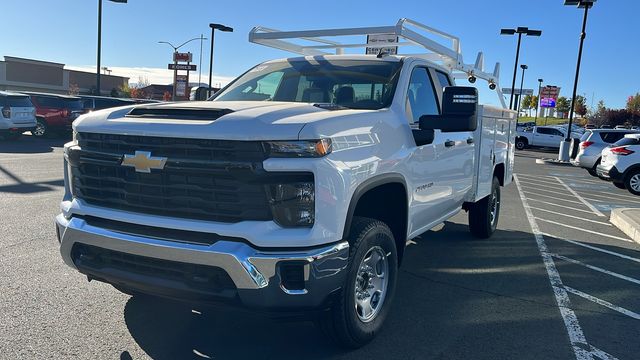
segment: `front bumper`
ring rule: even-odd
[[[620,183],[624,181],[624,174],[618,171],[618,169],[614,166],[610,168],[606,168],[601,165],[598,165],[596,169],[597,175],[602,178],[608,180],[615,182],[619,182]]]
[[[80,271],[90,278],[110,283],[119,287],[150,294],[191,301],[218,302],[230,302],[249,307],[271,310],[293,310],[319,308],[325,305],[331,294],[339,290],[343,285],[348,262],[349,244],[343,241],[318,248],[307,249],[261,250],[239,241],[219,240],[210,245],[189,243],[112,230],[90,225],[85,219],[78,217],[66,218],[61,214],[56,217],[56,230],[63,259],[66,264]],[[227,274],[233,284],[232,288],[221,290],[192,285],[202,278],[202,269],[216,269]],[[196,269],[192,273],[184,272],[177,276],[175,272],[170,279],[163,270],[152,273],[139,271],[155,261],[172,268]],[[117,255],[115,261],[111,258],[97,266],[93,255],[85,253],[78,255],[85,247]],[[137,260],[141,263],[131,265]]]

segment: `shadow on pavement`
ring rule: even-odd
[[[538,250],[530,233],[515,231],[497,231],[492,239],[476,240],[470,236],[466,225],[448,223],[424,234],[408,247],[399,276],[397,292],[392,311],[382,331],[372,343],[358,350],[346,351],[331,344],[311,322],[285,322],[233,311],[203,310],[201,314],[192,312],[191,307],[167,301],[138,297],[130,298],[124,309],[124,319],[133,338],[148,355],[155,359],[200,358],[231,359],[316,359],[324,358],[374,359],[420,359],[435,358],[450,359],[469,358],[478,359],[513,358],[571,358],[570,347]],[[554,342],[560,342],[561,346],[540,346]],[[122,358],[127,358],[128,352],[123,350]],[[558,352],[558,348],[566,349],[566,353]]]
[[[69,136],[59,136],[55,138],[36,138],[33,136],[21,136],[23,137],[17,140],[0,140],[0,153],[27,154],[47,153],[52,151],[56,148],[62,148],[65,143],[72,140]]]
[[[46,181],[33,183],[24,182],[21,178],[11,172],[0,165],[0,173],[5,175],[14,181],[14,183],[5,185],[0,185],[0,193],[8,193],[29,194],[41,192],[54,191],[56,187],[64,187],[64,179]]]

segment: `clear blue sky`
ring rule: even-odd
[[[544,78],[546,84],[562,86],[562,95],[570,96],[577,54],[582,14],[577,8],[563,6],[563,0],[457,0],[453,1],[409,0],[391,2],[350,0],[296,1],[129,0],[129,4],[119,4],[103,0],[103,65],[117,67],[146,67],[165,68],[170,59],[170,47],[156,43],[162,39],[176,44],[200,35],[210,36],[208,22],[219,22],[235,28],[235,33],[216,33],[214,73],[223,76],[236,76],[254,64],[271,58],[286,57],[287,53],[248,43],[248,31],[257,24],[285,30],[386,25],[394,24],[400,17],[408,17],[459,36],[467,62],[474,61],[477,51],[484,51],[488,69],[497,61],[502,63],[501,86],[508,87],[511,81],[516,41],[516,37],[499,37],[500,27],[526,26],[544,31],[541,38],[523,38],[521,62],[529,65],[524,87],[537,88],[537,78]],[[39,59],[80,66],[95,64],[97,0],[2,0],[0,56],[6,55]],[[640,31],[637,26],[640,0],[600,0],[590,12],[579,92],[587,95],[589,105],[595,92],[595,103],[602,98],[608,107],[623,107],[628,96],[640,91],[640,70],[633,68],[640,58],[640,48],[637,42]],[[193,42],[183,49],[199,54],[199,42]],[[209,47],[205,44],[203,69],[208,69]]]

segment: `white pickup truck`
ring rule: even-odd
[[[533,126],[535,127],[521,128],[517,131],[516,140],[516,147],[518,150],[522,150],[528,147],[538,147],[559,148],[561,142],[563,142],[566,137],[566,127],[558,126]],[[574,130],[572,133],[572,138],[580,139],[581,135],[580,133]]]
[[[415,33],[420,30],[433,34],[436,30],[403,18],[393,27],[286,32],[255,28],[251,34],[252,41],[282,48],[293,37],[319,41],[319,45],[291,49],[308,56],[269,61],[253,67],[207,101],[126,107],[93,112],[74,122],[74,139],[64,148],[65,194],[55,223],[63,261],[91,279],[109,283],[126,294],[140,293],[211,304],[230,304],[272,311],[322,311],[318,318],[326,332],[344,346],[357,347],[370,341],[381,327],[391,307],[406,242],[464,210],[468,210],[470,230],[477,238],[489,238],[496,228],[500,211],[500,187],[511,183],[514,162],[515,112],[477,104],[477,88],[454,86],[453,75],[482,78],[497,85],[497,75],[483,72],[481,66],[463,64],[456,37],[452,50]],[[318,54],[328,46],[319,36],[366,34],[393,33],[422,45],[437,56],[344,55],[336,42],[337,55]]]

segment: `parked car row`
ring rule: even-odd
[[[131,106],[137,104],[159,102],[154,100],[138,99],[127,99],[88,95],[70,96],[57,94],[34,92],[14,92],[0,91],[0,107],[2,111],[0,118],[0,137],[7,139],[18,139],[25,131],[30,131],[33,136],[42,137],[58,134],[66,134],[70,133],[73,121],[83,114],[92,111],[122,106]]]
[[[610,182],[616,187],[627,190],[634,195],[640,195],[640,131],[627,129],[588,129],[580,140],[579,151],[572,163],[587,170],[591,175]]]
[[[518,128],[516,139],[516,149],[522,150],[528,147],[538,147],[559,148],[561,143],[566,137],[568,126],[556,125],[554,126],[537,126],[521,128]],[[572,127],[571,138],[579,139],[582,136],[584,129],[580,129],[576,127]]]

